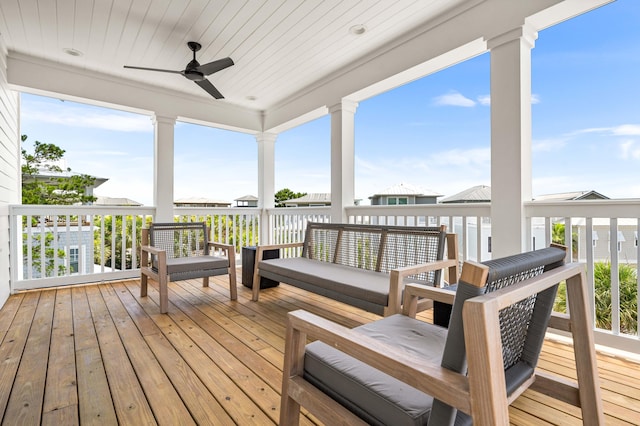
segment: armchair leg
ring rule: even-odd
[[[256,255],[255,259],[254,268],[252,288],[252,301],[259,301],[260,283],[260,276],[258,270],[258,266],[259,262],[262,258],[263,252],[262,248],[259,245],[256,249]]]
[[[230,299],[233,300],[237,300],[237,287],[236,274],[236,270],[234,266],[229,267],[229,275],[230,295]]]
[[[203,287],[209,287],[209,277],[203,277]]]
[[[567,279],[567,292],[576,365],[577,376],[579,387],[579,393],[583,419],[585,425],[599,425],[605,423],[598,373],[592,324],[594,323],[589,314],[589,305],[585,288],[586,277],[584,271],[580,275]]]
[[[164,314],[168,312],[168,278],[166,274],[161,274],[160,277],[159,282],[160,308],[160,313]]]
[[[235,251],[230,250],[228,254],[229,262],[229,271],[228,269],[229,274],[230,296],[230,300],[237,300],[237,285],[236,268]]]
[[[286,333],[282,388],[281,399],[280,420],[279,424],[282,426],[298,425],[300,418],[300,404],[295,400],[289,396],[289,382],[292,377],[303,375],[304,363],[304,353],[306,342],[306,334],[294,329],[291,323],[288,322]]]
[[[142,273],[141,274],[140,280],[141,286],[140,295],[141,297],[145,297],[147,296],[148,278],[146,274]]]

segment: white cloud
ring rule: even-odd
[[[485,106],[490,106],[491,102],[491,98],[490,95],[482,95],[477,98],[479,104]]]
[[[101,112],[90,111],[85,108],[77,107],[56,108],[49,105],[37,105],[42,108],[23,108],[21,114],[22,120],[36,122],[66,125],[66,126],[109,130],[131,132],[150,132],[154,130],[149,116],[132,114],[122,115],[112,111],[108,110]]]
[[[602,127],[581,129],[574,132],[571,134],[574,135],[592,133],[599,133],[610,134],[616,136],[640,136],[640,124],[624,124],[619,126],[607,127]]]
[[[453,91],[447,94],[441,95],[434,98],[434,104],[441,106],[449,106],[470,107],[474,107],[476,104],[476,102],[464,96],[458,92]]]
[[[362,199],[364,204],[369,204],[368,197],[380,190],[401,182],[418,186],[448,196],[478,184],[490,181],[490,148],[473,148],[471,149],[453,149],[435,152],[427,155],[409,156],[398,158],[391,156],[381,159],[366,159],[356,156],[356,197]]]
[[[640,125],[626,124],[612,128],[612,133],[617,136],[640,136]]]
[[[624,160],[636,160],[640,159],[640,147],[635,141],[631,140],[626,140],[620,143],[621,158]]]
[[[490,106],[491,104],[491,98],[489,94],[485,94],[487,95],[481,95],[477,97],[477,100],[480,105],[485,106]],[[540,99],[539,95],[535,94],[531,94],[531,104],[536,104],[540,103]]]

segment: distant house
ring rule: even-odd
[[[31,272],[27,269],[28,262],[24,261],[21,273],[24,278],[39,278],[61,274],[83,274],[92,272],[94,267],[93,263],[94,243],[93,229],[86,221],[83,216],[73,219],[53,215],[41,217],[40,223],[32,227],[28,233],[21,235],[23,253],[31,253],[33,260]],[[68,171],[58,172],[43,171],[34,175],[22,175],[23,182],[41,181],[53,185],[59,184],[59,179],[67,179],[80,174]],[[93,185],[85,187],[84,194],[88,196],[93,196],[94,189],[106,182],[108,178],[94,177]],[[44,262],[42,262],[41,253],[42,247],[45,247]],[[68,258],[68,264],[62,259]]]
[[[591,218],[591,240],[587,241],[587,224],[585,218],[572,218],[572,232],[577,238],[577,261],[586,262],[587,244],[591,245],[595,262],[606,262],[611,260],[611,232],[610,219],[604,218]],[[617,218],[616,245],[615,249],[620,262],[637,265],[638,241],[637,218]],[[545,195],[536,197],[536,200],[555,201],[588,200],[608,200],[608,197],[596,191],[591,190]],[[554,223],[564,223],[565,218],[555,218]]]
[[[582,191],[559,193],[549,194],[537,196],[534,200],[539,201],[545,200],[546,201],[567,201],[576,200],[599,199],[609,199],[609,197],[592,190],[587,191]]]
[[[470,203],[491,202],[491,187],[484,185],[477,185],[450,196],[442,199],[439,203]]]
[[[421,204],[437,204],[437,198],[443,195],[432,191],[423,189],[409,184],[400,183],[377,193],[369,197],[371,201],[371,205],[398,205]]]
[[[185,198],[173,201],[176,207],[223,207],[227,208],[231,206],[230,202],[205,198],[191,197],[193,198]]]
[[[236,203],[236,207],[257,207],[259,199],[256,197],[252,195],[245,195],[245,196],[238,198],[234,200]]]
[[[116,206],[142,206],[142,203],[126,198],[110,197],[97,196],[97,200],[93,202],[93,205]]]
[[[299,198],[297,198],[283,201],[282,203],[287,207],[312,207],[331,206],[331,193],[309,193]]]
[[[53,185],[58,185],[60,179],[68,179],[72,177],[81,175],[80,173],[70,172],[71,171],[54,172],[41,170],[38,174],[31,175],[23,174],[22,177],[22,183],[28,183],[38,181]],[[93,185],[85,186],[85,196],[93,196],[94,189],[106,182],[109,178],[103,178],[91,176],[94,180]]]

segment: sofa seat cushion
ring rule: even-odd
[[[167,272],[170,274],[186,272],[191,272],[195,270],[208,270],[225,268],[229,268],[229,262],[227,258],[212,256],[206,255],[208,256],[195,256],[191,257],[169,258],[167,260]]]
[[[384,306],[388,305],[388,299],[390,280],[389,274],[305,258],[295,258],[273,259],[260,261],[259,266],[260,271],[266,271],[291,278],[292,280],[304,282],[336,292]]]
[[[432,397],[408,385],[321,342],[314,342],[306,346],[304,378],[371,424],[402,425],[427,425],[433,401]],[[398,314],[355,328],[360,332],[439,366],[447,333],[446,329]]]

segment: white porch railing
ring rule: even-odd
[[[18,205],[10,207],[11,257],[11,275],[12,291],[131,278],[139,276],[139,264],[140,228],[152,222],[155,214],[155,207],[55,206]],[[235,245],[237,253],[244,246],[258,244],[259,226],[259,211],[254,208],[176,208],[174,220],[182,222],[206,221],[211,228],[213,241]]]
[[[453,232],[458,235],[459,249],[459,259],[464,260],[484,261],[490,259],[491,246],[490,239],[491,232],[490,213],[490,204],[486,203],[468,204],[435,204],[392,206],[354,206],[346,209],[350,223],[421,226],[432,226],[447,225],[448,232]]]
[[[12,290],[16,290],[102,281],[134,277],[139,275],[137,253],[140,225],[151,221],[156,210],[152,207],[38,206],[10,206]],[[637,261],[640,257],[638,230],[640,223],[640,200],[589,200],[566,202],[531,202],[525,204],[529,235],[529,249],[547,246],[552,240],[552,235],[565,227],[571,230],[559,236],[570,249],[571,260],[584,263],[589,286],[593,313],[598,315],[597,340],[602,344],[640,353],[637,325],[640,282],[637,272]],[[445,223],[449,230],[458,234],[461,260],[485,261],[491,258],[491,235],[490,204],[483,203],[394,206],[356,206],[345,209],[350,223],[357,223],[437,226]],[[261,210],[255,208],[175,208],[175,221],[207,221],[212,227],[214,240],[235,245],[239,254],[242,246],[259,244]],[[267,210],[269,243],[302,242],[307,221],[330,222],[330,207],[280,208]],[[602,291],[603,284],[611,297],[610,310],[603,314],[603,308],[596,309],[596,292]],[[610,265],[606,284],[593,271],[602,271],[601,264]],[[631,271],[636,282],[630,287],[627,279],[620,279],[619,274]]]
[[[572,248],[569,252],[570,260],[583,263],[586,270],[592,313],[596,321],[596,341],[603,345],[640,353],[640,341],[638,333],[638,321],[640,314],[638,299],[640,292],[640,274],[638,274],[638,259],[640,259],[640,246],[638,242],[638,233],[640,225],[640,200],[582,200],[558,202],[537,201],[525,203],[526,216],[529,224],[531,248],[545,246],[551,242],[554,225],[572,231],[564,233],[564,245]]]
[[[269,235],[270,239],[269,244],[280,244],[300,242],[304,241],[304,234],[308,221],[327,223],[331,221],[330,214],[330,207],[288,207],[286,208],[275,208],[267,210],[269,221]]]

